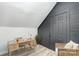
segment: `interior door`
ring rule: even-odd
[[[67,12],[60,12],[62,13],[58,13],[52,16],[51,19],[50,31],[51,37],[51,49],[53,49],[54,51],[55,47],[55,43],[63,43],[69,41],[69,16]]]
[[[65,12],[61,13],[55,16],[57,17],[56,21],[56,24],[58,28],[55,29],[57,29],[56,34],[56,42],[61,42],[59,43],[64,42],[66,42],[67,38],[67,14],[68,13]]]

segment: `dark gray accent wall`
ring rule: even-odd
[[[63,42],[67,43],[68,42],[71,40],[72,40],[77,43],[79,43],[79,2],[60,2],[58,3],[57,3],[55,7],[53,7],[55,8],[51,10],[51,11],[41,25],[39,26],[38,31],[38,36],[40,33],[40,36],[42,40],[41,44],[53,50],[55,50],[55,43],[61,42],[59,43]]]

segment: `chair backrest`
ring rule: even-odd
[[[35,38],[33,38],[33,42],[34,46],[37,46],[37,43]]]
[[[55,47],[58,48],[64,48],[66,44],[67,43],[55,43]]]

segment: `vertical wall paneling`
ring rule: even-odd
[[[56,5],[51,11],[41,25],[39,26],[38,30],[38,34],[41,33],[42,40],[41,44],[42,44],[47,47],[53,50],[55,50],[55,43],[66,43],[70,41],[71,40],[75,42],[75,43],[79,43],[79,2],[60,2],[56,4]],[[42,29],[41,31],[39,30]],[[46,25],[47,24],[49,25]],[[44,37],[46,38],[43,38]]]

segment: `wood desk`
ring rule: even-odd
[[[8,51],[10,56],[12,52],[18,50],[22,47],[24,47],[25,50],[25,46],[28,45],[31,47],[29,48],[33,48],[33,44],[34,44],[33,40],[18,40],[20,41],[16,41],[10,44],[8,44]]]

